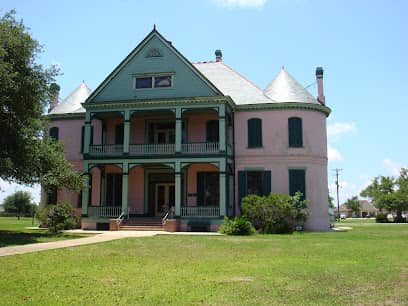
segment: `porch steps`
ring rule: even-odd
[[[162,224],[162,220],[157,218],[130,218],[132,219],[125,220],[120,226],[120,230],[139,231],[163,231],[164,229],[163,225]]]

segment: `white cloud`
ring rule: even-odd
[[[26,191],[30,193],[34,202],[39,204],[40,200],[40,190],[41,190],[39,185],[35,185],[31,187],[30,186],[22,185],[15,183],[10,183],[0,179],[0,203],[2,203],[6,197],[16,192],[17,191]]]
[[[215,3],[221,6],[226,7],[231,7],[250,8],[260,8],[264,6],[266,2],[266,0],[213,0]]]
[[[382,165],[383,167],[388,173],[389,174],[393,176],[399,176],[400,170],[403,167],[401,163],[395,161],[389,158],[385,158],[382,162]]]
[[[327,126],[327,134],[329,138],[338,138],[343,135],[352,133],[356,131],[356,124],[353,122],[348,122],[350,123],[344,122],[338,122]]]
[[[339,161],[343,161],[343,157],[340,152],[336,149],[332,147],[329,144],[328,149],[328,160],[331,162]]]

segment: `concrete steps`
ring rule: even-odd
[[[137,231],[163,231],[164,229],[163,225],[162,224],[162,220],[158,218],[134,218],[130,219],[124,220],[120,226],[120,230]]]

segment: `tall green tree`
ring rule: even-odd
[[[353,196],[352,198],[346,200],[345,205],[348,209],[352,210],[353,214],[353,216],[358,216],[361,210],[361,205],[359,200],[357,196]]]
[[[3,206],[6,212],[11,213],[16,213],[17,218],[20,219],[20,218],[23,214],[27,214],[32,212],[34,203],[32,203],[31,193],[24,191],[18,191],[13,194],[5,198],[3,202]]]
[[[396,216],[395,221],[399,222],[404,220],[402,216],[402,211],[408,211],[408,170],[404,168],[400,169],[400,174],[398,178],[383,176],[376,177],[370,185],[365,188],[361,193],[361,196],[370,197],[373,201],[374,206],[381,210],[386,210],[389,212],[395,212]]]
[[[14,16],[16,12],[12,11],[0,18],[0,169],[0,179],[26,184],[40,183],[48,189],[54,189],[64,186],[70,189],[79,190],[82,182],[79,174],[72,171],[70,165],[65,159],[61,145],[49,139],[45,129],[47,125],[43,113],[55,89],[55,85],[51,85],[58,72],[55,68],[45,69],[36,62],[38,55],[41,51],[41,47],[37,41],[31,37],[22,21],[17,21]]]

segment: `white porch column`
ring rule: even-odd
[[[81,213],[83,217],[87,217],[88,215],[88,210],[89,202],[88,204],[89,198],[90,184],[92,184],[92,182],[90,182],[90,176],[88,172],[84,175],[86,182],[87,182],[85,187],[83,187],[82,192],[82,213]]]
[[[181,170],[181,165],[180,161],[176,161],[175,164],[175,215],[176,217],[180,217],[181,213]]]
[[[130,112],[129,110],[125,110],[124,115],[124,129],[123,148],[123,152],[126,154],[130,153],[129,152],[130,134]]]
[[[129,168],[127,163],[123,163],[122,172],[122,212],[125,213],[126,217],[128,214],[128,168]]]
[[[224,159],[220,161],[219,172],[219,202],[220,216],[225,216],[226,214],[226,206],[227,202],[226,191],[226,164],[225,159]]]
[[[225,105],[223,104],[219,106],[218,114],[219,118],[219,151],[221,152],[225,152],[226,150],[226,132],[225,113]]]
[[[182,149],[182,144],[181,146],[182,140],[182,111],[180,107],[177,107],[176,110],[176,114],[175,133],[175,152],[177,153],[181,153]]]

